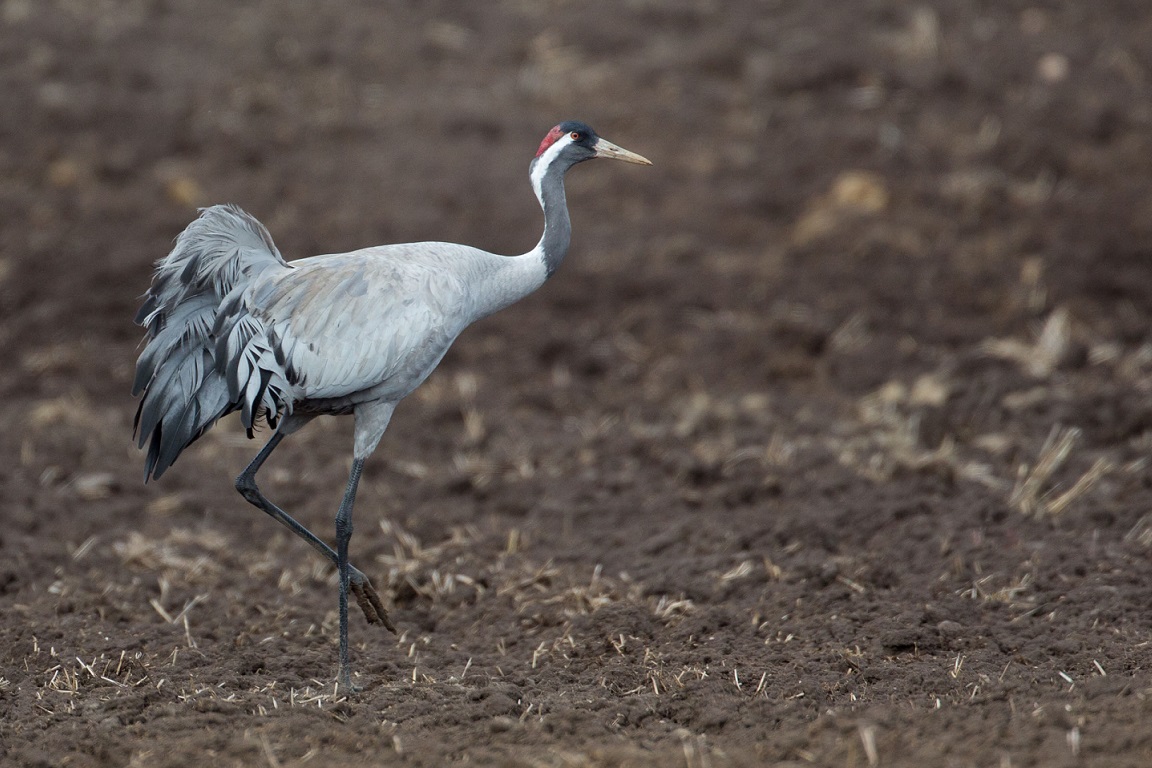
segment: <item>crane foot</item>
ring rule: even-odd
[[[365,617],[369,624],[381,624],[395,635],[399,633],[390,618],[377,592],[367,577],[360,571],[353,569],[350,574],[349,585]]]
[[[350,668],[342,664],[337,677],[337,694],[354,695],[363,691],[362,687],[354,684],[352,680]]]

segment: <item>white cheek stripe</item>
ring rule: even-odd
[[[548,169],[560,152],[573,141],[570,134],[566,134],[554,142],[537,160],[533,168],[530,179],[537,198],[542,200],[542,180]]]

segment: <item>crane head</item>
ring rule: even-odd
[[[621,160],[626,162],[651,166],[652,162],[638,154],[629,151],[598,136],[590,126],[578,121],[566,121],[553,127],[543,139],[537,152],[534,163],[542,163],[549,167],[555,162],[559,162],[566,168],[582,161],[599,157]]]

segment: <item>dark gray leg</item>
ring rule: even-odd
[[[354,459],[346,491],[335,520],[337,544],[337,557],[340,587],[339,592],[339,646],[340,666],[338,678],[338,685],[349,693],[356,689],[352,686],[348,644],[348,591],[350,576],[350,566],[348,560],[348,551],[351,535],[353,531],[352,513],[359,480],[364,464],[364,459]]]
[[[276,433],[235,481],[235,487],[247,501],[268,514],[308,543],[335,566],[339,567],[337,553],[301,524],[266,498],[259,489],[254,476],[285,436],[281,433]],[[345,584],[350,586],[368,622],[372,624],[380,623],[395,634],[395,629],[375,589],[367,577],[357,569],[349,565]]]

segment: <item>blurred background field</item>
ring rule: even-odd
[[[305,2],[293,0],[1,0],[0,30],[0,762],[16,765],[288,765],[743,766],[1144,766],[1152,762],[1152,492],[1147,461],[1152,439],[1152,17],[1141,2],[707,2]],[[364,693],[335,698],[335,578],[325,564],[236,495],[231,481],[260,446],[227,420],[189,450],[163,481],[144,486],[129,392],[141,331],[130,323],[152,268],[200,205],[233,201],[265,221],[287,259],[386,242],[448,240],[513,254],[533,246],[542,225],[526,166],[547,128],[569,117],[654,160],[651,170],[583,165],[568,180],[575,238],[565,265],[540,293],[467,331],[428,384],[402,405],[362,484],[352,559],[387,595],[400,636],[353,620],[353,649]],[[267,493],[316,531],[329,531],[349,462],[350,424],[323,419],[285,443],[264,472]]]

